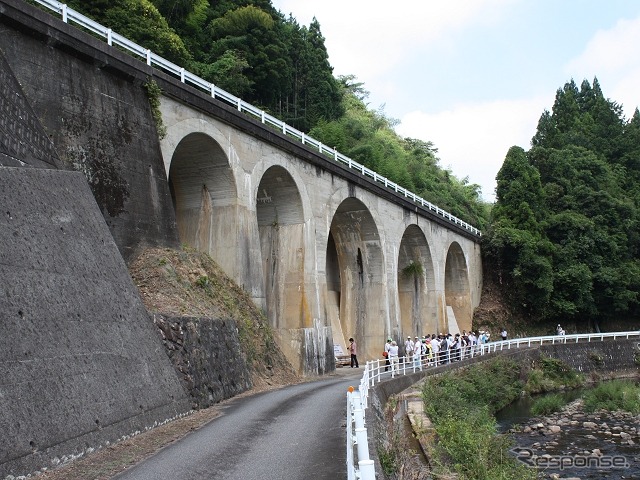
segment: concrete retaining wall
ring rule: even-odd
[[[12,72],[24,93],[24,97],[44,129],[48,145],[53,145],[59,158],[55,167],[83,172],[123,258],[127,261],[142,247],[178,247],[179,243],[169,189],[166,180],[157,131],[144,83],[152,77],[152,68],[83,33],[80,41],[78,29],[36,8],[16,0],[6,0],[0,3],[0,55],[4,56],[3,78]],[[42,160],[23,154],[20,160],[28,166],[42,166]],[[11,83],[3,83],[3,89],[11,89]]]
[[[0,167],[0,286],[0,308],[4,341],[0,363],[0,478],[23,475],[84,453],[89,446],[94,448],[189,411],[191,402],[163,348],[153,325],[83,176],[79,173],[32,168]]]

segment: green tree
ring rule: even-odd
[[[249,5],[228,11],[221,17],[213,19],[207,28],[213,40],[207,64],[225,54],[229,50],[236,52],[236,57],[245,59],[251,70],[251,84],[245,96],[245,100],[273,111],[286,90],[291,67],[287,54],[287,48],[279,31],[283,27],[269,13],[253,5]]]
[[[499,271],[513,287],[514,304],[525,306],[532,318],[563,321],[571,319],[598,327],[600,322],[634,314],[638,307],[640,278],[638,274],[638,204],[640,189],[637,158],[640,151],[640,116],[636,113],[627,123],[618,104],[605,98],[598,82],[595,78],[592,86],[584,80],[579,90],[573,80],[557,91],[552,112],[543,111],[529,152],[511,149],[498,176],[497,200],[485,242],[487,256],[499,266]],[[541,285],[529,285],[522,277],[523,272],[532,277],[537,268]]]
[[[66,3],[72,8],[84,14],[130,40],[179,65],[188,65],[191,57],[182,40],[169,26],[164,18],[150,0],[71,0]]]
[[[525,312],[531,315],[547,309],[553,287],[551,251],[553,246],[543,237],[541,222],[545,217],[547,212],[543,210],[543,191],[538,170],[531,165],[524,150],[519,147],[511,147],[497,176],[496,203],[492,212],[492,224],[484,243],[487,253],[497,260],[496,265],[499,282],[506,286],[510,297]]]

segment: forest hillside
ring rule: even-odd
[[[270,113],[462,219],[482,230],[486,291],[476,315],[476,326],[492,321],[519,324],[523,330],[543,330],[556,323],[571,324],[577,332],[637,324],[640,297],[639,230],[640,172],[640,116],[637,109],[631,119],[625,119],[620,105],[604,96],[597,79],[582,82],[580,88],[572,79],[558,90],[551,111],[543,111],[529,149],[511,147],[497,176],[496,202],[493,206],[482,201],[480,187],[440,167],[437,146],[428,141],[398,136],[394,129],[398,122],[386,116],[382,108],[372,109],[367,102],[368,92],[355,76],[334,77],[317,18],[308,27],[276,10],[269,0],[69,0],[69,6]]]
[[[496,200],[483,243],[488,280],[500,286],[513,313],[531,324],[573,324],[576,331],[609,330],[626,326],[637,329],[640,297],[640,115],[637,108],[631,119],[625,119],[620,105],[604,96],[598,81],[594,79],[592,84],[585,80],[579,87],[571,80],[557,91],[552,111],[543,111],[528,152],[517,146],[510,149],[497,176]]]

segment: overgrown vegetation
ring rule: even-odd
[[[631,119],[625,119],[620,105],[604,96],[597,79],[591,84],[586,80],[578,87],[572,80],[558,90],[552,112],[544,111],[528,152],[517,146],[510,149],[497,176],[496,201],[485,239],[484,252],[497,269],[495,275],[516,311],[533,321],[573,323],[580,329],[598,328],[599,324],[621,318],[637,318],[640,301],[640,134],[640,114],[637,108]]]
[[[549,415],[553,413],[561,410],[567,403],[561,394],[549,394],[535,400],[531,407],[531,414],[539,416]]]
[[[143,252],[133,261],[129,267],[133,279],[141,293],[141,297],[148,311],[167,315],[214,318],[233,318],[238,326],[238,334],[251,372],[254,386],[260,386],[266,383],[275,384],[285,384],[295,382],[299,380],[278,346],[273,331],[262,312],[257,308],[251,297],[228,277],[209,255],[187,248],[179,250],[163,249],[150,249]]]
[[[519,396],[523,386],[520,366],[512,360],[504,358],[498,358],[462,370],[447,372],[437,377],[432,377],[426,380],[422,390],[425,403],[425,410],[434,425],[437,437],[435,448],[434,468],[436,475],[446,474],[447,471],[454,471],[462,479],[492,480],[497,479],[535,479],[535,473],[527,468],[507,452],[511,446],[508,437],[497,434],[496,424],[493,414]]]
[[[615,380],[604,382],[585,393],[583,397],[585,410],[591,412],[601,409],[613,411],[621,410],[636,414],[640,413],[640,386],[632,381],[626,380]]]
[[[154,80],[149,80],[144,85],[149,101],[152,114],[156,127],[159,139],[163,139],[166,135],[167,129],[163,121],[160,109],[160,103],[161,89]]]
[[[470,480],[517,479],[536,479],[535,472],[515,460],[508,452],[511,447],[509,436],[497,434],[494,414],[512,402],[524,393],[532,393],[578,387],[583,383],[583,378],[561,361],[544,356],[532,364],[519,363],[507,357],[500,357],[473,365],[468,368],[451,371],[427,378],[422,387],[425,412],[432,422],[437,436],[432,448],[434,475],[457,474],[461,479]],[[536,402],[538,414],[547,414],[560,409],[566,403],[562,396],[548,396]]]
[[[402,269],[402,273],[404,277],[409,278],[419,278],[423,273],[423,265],[419,262],[415,262],[411,261],[409,264]]]
[[[550,357],[542,356],[533,366],[527,375],[527,380],[525,386],[525,391],[530,394],[546,392],[567,388],[571,389],[581,387],[584,383],[584,377],[580,374],[561,361]]]

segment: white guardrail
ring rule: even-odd
[[[327,146],[276,118],[177,65],[157,55],[70,8],[65,4],[52,0],[34,0],[39,4],[61,15],[63,22],[68,23],[72,22],[105,39],[106,43],[111,46],[117,46],[145,60],[147,65],[158,68],[179,78],[181,82],[193,86],[210,94],[212,98],[222,100],[238,109],[238,111],[249,114],[259,119],[265,125],[274,127],[279,131],[298,140],[303,144],[311,146],[320,153],[349,168],[358,172],[363,176],[383,185],[428,210],[475,235],[480,237],[482,233],[478,229],[382,176],[337,151],[336,149]]]
[[[369,457],[367,433],[364,418],[364,412],[368,405],[368,396],[369,388],[384,380],[393,378],[397,375],[405,375],[433,368],[435,363],[423,358],[418,362],[409,361],[396,364],[396,370],[386,363],[386,359],[377,359],[366,362],[363,374],[357,392],[350,386],[347,396],[347,425],[346,429],[347,441],[347,464],[348,480],[375,480],[374,462]],[[466,348],[461,355],[461,361],[480,355],[520,348],[538,346],[546,344],[560,344],[603,341],[607,339],[621,339],[640,338],[640,331],[621,332],[590,334],[558,335],[523,338],[519,338],[503,341],[497,341]]]

